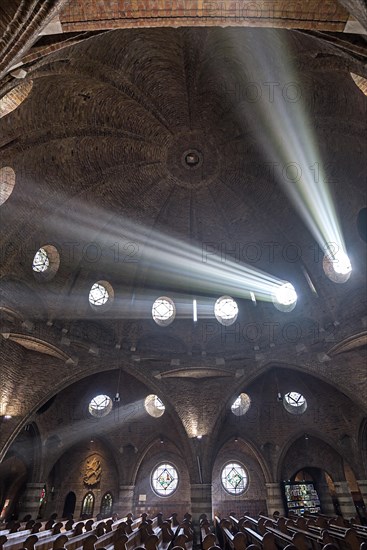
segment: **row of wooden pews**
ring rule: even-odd
[[[177,513],[173,515],[165,521],[161,513],[151,520],[146,513],[133,521],[132,513],[121,519],[112,518],[98,521],[91,519],[75,523],[71,520],[57,522],[53,519],[46,522],[24,522],[6,526],[7,528],[0,531],[0,550],[140,550],[192,550],[194,535],[190,514],[186,514],[182,523],[177,521]]]
[[[266,550],[281,550],[285,549],[310,550],[367,550],[367,530],[365,526],[355,524],[351,527],[347,525],[338,525],[334,522],[321,521],[314,518],[307,519],[303,517],[291,518],[278,517],[272,518],[262,515],[257,518],[253,518],[246,514],[238,520],[233,514],[223,519],[216,517],[215,522],[217,539],[221,548],[225,550],[244,550],[250,547]]]

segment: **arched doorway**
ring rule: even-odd
[[[312,487],[315,492],[313,498],[310,494],[305,497],[306,501],[315,498],[318,503],[317,507],[321,509],[321,512],[329,515],[340,514],[339,504],[336,494],[334,483],[331,477],[327,472],[320,468],[314,467],[305,467],[294,474],[290,479],[291,483],[305,484],[308,488]],[[306,506],[304,511],[308,511]],[[308,505],[309,501],[304,504]],[[311,510],[313,513],[315,510]]]
[[[76,496],[74,492],[70,491],[66,496],[64,504],[63,512],[62,517],[65,518],[74,514],[76,502]]]

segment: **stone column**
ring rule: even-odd
[[[266,501],[267,502],[268,516],[272,516],[275,511],[278,511],[281,516],[285,514],[282,492],[280,483],[266,483],[267,496]]]
[[[324,514],[331,516],[335,515],[335,510],[332,498],[327,483],[322,481],[317,481],[316,487],[320,502],[321,512]]]
[[[340,510],[342,514],[343,518],[348,520],[352,517],[355,517],[357,513],[349,488],[348,481],[339,481],[334,483],[337,498],[339,503]]]
[[[19,516],[20,522],[24,516],[30,514],[32,519],[36,519],[38,515],[40,506],[40,500],[42,491],[46,483],[42,482],[40,483],[27,483],[25,492],[23,496]]]
[[[125,516],[129,513],[134,513],[133,506],[133,501],[135,485],[120,485],[119,490],[119,496],[118,501],[113,507],[113,511],[117,513],[121,517]]]
[[[367,479],[362,479],[364,480],[357,480],[357,483],[359,487],[360,492],[364,501],[365,506],[367,509]]]
[[[199,524],[199,518],[201,514],[207,514],[209,521],[212,517],[212,484],[191,484],[191,508],[192,520],[195,524]]]

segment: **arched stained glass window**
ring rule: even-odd
[[[103,497],[101,501],[101,505],[100,512],[103,518],[108,517],[112,515],[113,499],[112,494],[108,492]]]
[[[82,506],[81,515],[84,516],[89,516],[89,517],[93,515],[94,505],[95,499],[93,493],[87,493],[84,497],[82,502]]]

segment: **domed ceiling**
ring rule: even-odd
[[[16,314],[35,339],[23,347],[37,351],[37,339],[59,347],[68,355],[70,364],[77,364],[79,354],[90,353],[91,369],[111,368],[125,360],[132,369],[148,360],[155,383],[167,374],[167,388],[174,370],[200,367],[197,378],[210,376],[210,368],[224,378],[226,370],[241,379],[250,363],[254,375],[270,361],[296,363],[304,353],[304,365],[318,373],[325,367],[322,361],[334,344],[363,331],[365,246],[357,231],[356,218],[365,201],[363,189],[365,126],[365,98],[352,79],[342,54],[338,58],[318,39],[296,31],[256,29],[167,29],[110,31],[46,57],[26,77],[34,82],[30,94],[18,108],[0,120],[0,166],[12,166],[17,176],[12,195],[1,207],[3,234],[3,307]],[[342,286],[331,282],[323,272],[321,250],[277,178],[274,151],[286,149],[294,138],[290,126],[313,143],[318,156],[309,161],[323,164],[353,267],[352,278]],[[240,268],[246,264],[293,284],[300,298],[292,313],[280,313],[271,302],[256,302],[228,274],[229,263]],[[231,294],[239,303],[239,332],[228,335],[216,322],[213,311],[216,298]],[[51,281],[39,281],[32,271],[32,261],[39,247],[54,245],[60,254],[60,267]],[[157,327],[151,317],[152,302],[163,294],[176,301],[176,321],[168,327]],[[109,310],[94,311],[87,302],[91,285],[101,279],[113,285],[114,303]],[[276,135],[267,118],[278,95],[282,105]],[[192,326],[192,297],[197,297],[199,324]],[[7,337],[20,343],[11,332],[22,332],[8,326]],[[32,333],[32,321],[38,319],[37,334]],[[108,365],[101,367],[100,349]],[[48,355],[62,358],[49,348]],[[209,267],[215,257],[216,271]]]

